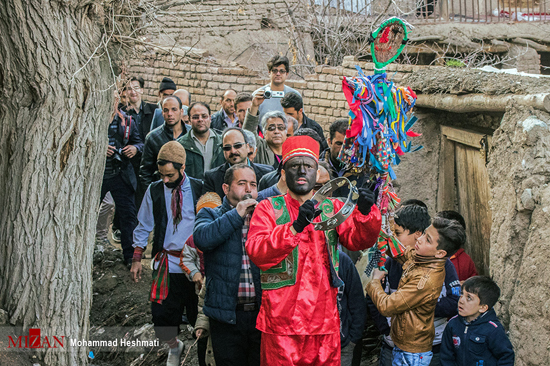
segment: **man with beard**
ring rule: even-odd
[[[266,199],[258,204],[251,221],[246,248],[251,260],[262,270],[262,303],[257,320],[257,327],[262,333],[261,353],[262,365],[338,365],[340,361],[340,327],[336,301],[337,289],[342,283],[338,275],[338,242],[353,250],[367,249],[376,242],[381,226],[381,214],[374,204],[375,198],[373,192],[366,188],[360,188],[357,205],[348,219],[335,228],[326,232],[314,230],[310,222],[318,222],[332,216],[342,208],[343,202],[333,199],[327,199],[320,204],[321,210],[311,201],[318,174],[319,143],[308,136],[292,136],[283,143],[282,176],[288,188],[287,194]]]
[[[188,131],[182,120],[183,115],[182,104],[181,100],[176,96],[168,96],[163,100],[162,108],[164,120],[164,124],[155,129],[148,134],[145,140],[145,144],[142,156],[140,170],[140,181],[145,190],[151,182],[155,180],[155,174],[157,166],[156,162],[157,156],[162,146],[167,142],[175,140],[179,137],[183,136]]]
[[[239,125],[243,122],[239,121],[236,113],[235,106],[235,100],[237,95],[236,91],[232,89],[227,89],[221,97],[220,102],[222,108],[211,116],[211,128],[217,132],[222,133],[226,128],[231,127],[240,127]]]
[[[220,165],[224,164],[224,158],[221,147],[222,140],[220,135],[210,128],[211,124],[211,112],[210,107],[207,103],[199,102],[193,102],[188,109],[189,118],[191,123],[191,131],[187,134],[179,138],[178,141],[185,149],[187,154],[186,163],[188,175],[201,180],[204,178],[204,172]]]
[[[152,183],[146,191],[138,216],[139,223],[134,232],[134,251],[131,270],[133,281],[138,282],[141,278],[142,267],[141,259],[147,245],[150,233],[154,230],[153,248],[154,264],[153,280],[150,296],[152,314],[156,336],[170,347],[167,366],[179,366],[180,356],[184,347],[182,342],[177,339],[184,309],[187,306],[189,320],[193,324],[196,319],[198,302],[194,290],[194,284],[188,280],[184,271],[180,266],[180,257],[185,241],[192,235],[195,218],[195,209],[203,184],[198,180],[188,177],[185,173],[186,154],[184,149],[177,141],[169,141],[159,151],[157,163],[161,180]],[[194,312],[194,320],[189,312]]]
[[[230,167],[225,173],[223,188],[225,195],[222,205],[216,208],[204,208],[198,213],[193,234],[194,241],[198,249],[204,253],[206,284],[206,295],[203,310],[210,320],[210,333],[216,366],[260,366],[260,345],[261,333],[255,328],[261,297],[260,270],[251,262],[245,249],[250,217],[257,202],[257,185],[254,170],[246,164],[237,164]]]
[[[235,127],[226,129],[222,136],[222,149],[226,161],[225,164],[205,172],[204,179],[203,194],[207,192],[216,192],[222,199],[225,195],[223,185],[224,176],[227,170],[233,165],[245,163],[253,169],[258,180],[267,173],[273,170],[272,166],[261,164],[254,164],[248,159],[249,145],[246,141],[246,137],[242,129]]]

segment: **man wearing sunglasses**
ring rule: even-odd
[[[255,134],[257,145],[257,153],[255,158],[255,162],[272,166],[275,169],[277,169],[282,157],[282,144],[287,139],[288,123],[287,119],[284,113],[279,111],[272,111],[265,114],[261,121],[261,125],[264,136],[262,139],[258,134],[258,118],[247,112],[243,126],[242,128]],[[264,97],[258,93],[254,98],[250,109],[251,113],[256,113]]]
[[[281,105],[281,98],[288,93],[293,92],[299,95],[301,94],[291,87],[284,85],[290,71],[289,61],[287,57],[276,55],[267,63],[267,65],[271,81],[270,83],[256,90],[252,95],[261,94],[266,90],[270,90],[273,95],[270,99],[265,99],[259,109],[259,121],[263,118],[264,114],[270,111],[279,111],[283,112],[283,109]]]
[[[223,188],[224,177],[227,170],[232,166],[238,164],[247,164],[253,169],[258,180],[267,173],[273,170],[272,166],[261,164],[254,164],[248,159],[249,145],[246,141],[246,137],[242,129],[237,127],[233,127],[225,130],[222,136],[222,144],[221,146],[225,160],[224,164],[205,172],[204,179],[203,194],[210,192],[216,192],[222,199],[225,195]]]

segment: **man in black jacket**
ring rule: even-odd
[[[296,93],[291,92],[286,94],[281,100],[281,105],[285,113],[286,114],[295,118],[298,122],[298,129],[306,128],[310,128],[314,130],[319,135],[321,139],[320,148],[321,148],[320,152],[328,148],[323,129],[318,123],[311,119],[307,117],[303,111],[303,100],[301,96]]]
[[[129,103],[127,112],[134,120],[138,126],[141,139],[143,142],[150,130],[151,124],[157,104],[144,102],[142,99],[144,84],[143,78],[139,77],[132,77],[127,88],[128,101]]]
[[[164,122],[163,124],[149,133],[145,140],[139,175],[141,184],[145,191],[151,182],[156,181],[155,173],[157,170],[157,156],[162,146],[166,143],[174,140],[186,134],[187,128],[182,119],[184,114],[181,100],[175,96],[169,96],[164,99],[162,106]]]
[[[235,90],[231,89],[227,89],[221,97],[220,102],[222,108],[211,116],[211,129],[214,129],[216,132],[221,133],[228,127],[239,127],[239,125],[242,125],[242,121],[239,122],[236,112],[234,103],[237,95]]]
[[[223,152],[226,162],[222,165],[205,172],[204,179],[203,194],[207,192],[216,192],[222,199],[225,195],[222,187],[225,173],[232,165],[244,163],[252,167],[258,180],[264,175],[273,170],[272,166],[261,164],[254,164],[248,159],[249,145],[246,141],[246,137],[242,129],[235,127],[227,129],[222,136],[222,146]]]
[[[143,142],[148,134],[157,104],[144,102],[142,98],[144,83],[143,78],[134,76],[131,79],[126,90],[128,101],[128,105],[126,111],[129,116],[131,116],[138,129],[141,140]],[[139,180],[139,173],[141,157],[141,152],[138,153],[131,160],[137,180]],[[141,185],[137,186],[135,196],[136,204],[140,206],[145,190]],[[116,218],[119,214],[115,214],[115,222],[117,222]]]
[[[137,222],[136,210],[134,194],[137,187],[137,180],[130,159],[143,151],[143,143],[138,132],[138,127],[134,120],[120,109],[119,109],[108,129],[108,136],[109,140],[105,167],[101,192],[101,201],[109,191],[114,199],[118,216],[121,234],[121,244],[125,261],[127,265],[131,263],[133,253],[132,242],[132,234]]]

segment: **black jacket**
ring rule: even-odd
[[[297,129],[306,128],[310,128],[317,132],[319,136],[321,139],[320,153],[329,147],[325,137],[324,132],[321,126],[315,121],[308,117],[307,117],[304,112],[303,117],[302,125]]]
[[[450,366],[472,366],[476,365],[491,366],[513,366],[515,356],[513,348],[504,328],[498,319],[494,310],[492,309],[468,324],[463,317],[458,315],[451,319],[447,325],[443,334],[440,356],[441,365]]]
[[[345,177],[350,180],[351,183],[357,187],[362,187],[365,182],[368,178],[368,176],[363,174],[362,175],[352,174],[351,172],[347,171],[345,165],[341,164],[341,166],[335,166],[330,157],[330,149],[328,148],[322,152],[319,159],[327,162],[330,168],[329,173],[331,176],[331,180],[340,177]],[[339,198],[347,198],[349,194],[349,189],[346,184],[335,191],[332,196]]]
[[[339,253],[339,269],[338,274],[345,284],[338,289],[338,307],[340,315],[341,329],[340,328],[341,348],[343,348],[352,342],[356,344],[361,340],[364,328],[367,312],[365,298],[360,276],[355,266],[349,256],[341,251]]]
[[[139,170],[140,183],[146,188],[154,181],[158,179],[155,175],[157,168],[156,161],[157,163],[157,157],[161,147],[167,142],[175,140],[173,136],[173,131],[164,124],[163,124],[149,133],[146,137],[141,160],[140,171]],[[186,134],[188,130],[186,125],[182,123],[183,129],[180,137]]]
[[[139,121],[139,133],[142,141],[145,141],[146,135],[150,132],[152,120],[154,115],[154,111],[158,108],[158,105],[154,103],[149,103],[142,101],[139,113],[135,113],[134,109],[130,109],[128,113],[134,118]]]
[[[222,109],[212,115],[211,118],[211,127],[209,128],[216,130],[217,133],[222,134],[223,132],[228,126],[225,120],[224,110]]]
[[[278,183],[279,180],[281,176],[281,173],[279,169],[270,172],[266,174],[260,179],[258,181],[258,191],[260,191],[268,188]]]
[[[144,144],[139,135],[137,124],[133,120],[130,123],[130,118],[127,119],[130,124],[130,133],[127,140],[125,138],[125,127],[122,126],[120,117],[117,114],[108,128],[109,140],[114,142],[114,147],[119,151],[126,146],[131,145],[135,146],[137,150],[136,155],[141,154],[144,148]],[[113,156],[111,157],[107,157],[104,172],[104,179],[108,179],[116,176],[120,174],[123,181],[135,190],[137,187],[137,182],[133,167],[129,159],[123,156],[120,156],[121,162]]]
[[[210,192],[214,192],[218,194],[222,199],[225,195],[222,188],[225,173],[230,166],[227,162],[222,165],[205,172],[204,178],[203,193]],[[268,165],[260,164],[256,164],[250,163],[250,165],[254,170],[256,174],[256,182],[260,182],[259,181],[263,175],[272,171],[273,167]]]

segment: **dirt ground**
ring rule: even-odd
[[[453,94],[455,95],[473,93],[480,93],[492,95],[513,94],[526,94],[547,93],[550,88],[550,78],[543,77],[539,78],[499,73],[487,72],[475,69],[460,68],[440,67],[435,73],[433,68],[420,70],[405,77],[402,83],[423,94]]]
[[[136,340],[151,341],[156,339],[153,330],[150,303],[148,299],[151,283],[150,259],[144,260],[142,278],[140,282],[135,283],[131,280],[129,271],[123,263],[122,253],[117,245],[102,243],[96,243],[94,254],[93,281],[93,302],[90,317],[90,340],[125,339],[131,341]],[[94,352],[94,358],[90,364],[97,366],[146,366],[166,365],[167,347],[161,344],[157,347],[124,347],[119,344],[117,347],[103,347]],[[179,338],[185,343],[185,352],[190,351],[184,365],[189,366],[198,366],[196,342],[192,337],[190,325],[182,324]],[[145,253],[150,258],[150,253]]]

